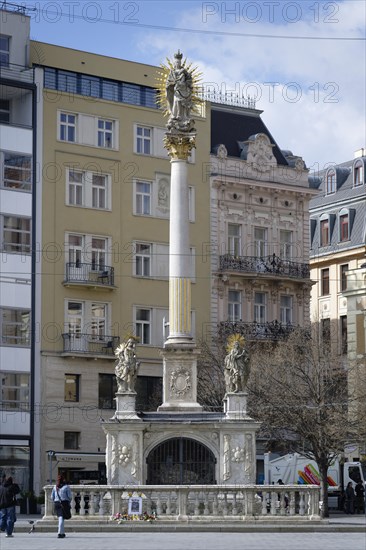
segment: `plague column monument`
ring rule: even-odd
[[[196,374],[197,352],[191,333],[191,295],[188,198],[187,163],[189,155],[195,146],[196,132],[192,115],[199,100],[197,91],[199,75],[196,70],[186,66],[186,62],[182,62],[182,54],[178,51],[172,64],[168,59],[168,66],[161,65],[159,102],[165,109],[165,113],[168,117],[167,128],[164,143],[171,159],[170,238],[169,273],[169,336],[162,351],[163,361],[163,404],[159,407],[159,411],[200,411],[201,407],[197,402]]]

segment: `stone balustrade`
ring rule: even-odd
[[[274,517],[287,519],[291,517],[304,520],[319,519],[319,510],[320,490],[318,486],[309,486],[289,485],[285,486],[263,485],[212,485],[206,486],[190,485],[157,485],[116,486],[104,485],[70,485],[73,496],[71,507],[73,519],[85,519],[98,517],[107,520],[116,513],[127,513],[129,496],[143,496],[143,513],[156,515],[157,520],[191,521],[198,520],[218,521],[222,520],[239,521],[257,518],[273,520]],[[52,486],[45,486],[45,514],[43,519],[53,519],[53,504],[51,500]]]

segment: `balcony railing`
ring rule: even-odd
[[[252,520],[259,517],[273,522],[273,516],[285,520],[292,516],[299,520],[319,520],[320,490],[318,486],[308,485],[304,486],[292,485],[283,486],[263,485],[212,485],[202,486],[176,485],[84,486],[76,485],[71,487],[73,497],[71,502],[72,522],[97,516],[101,520],[110,521],[115,514],[127,514],[129,495],[142,495],[143,502],[142,512],[155,517],[157,523],[164,520],[185,522],[190,521],[214,521],[219,522]],[[52,486],[45,486],[45,511],[44,520],[53,519],[53,508],[51,498]]]
[[[232,321],[221,322],[219,325],[219,339],[226,340],[231,334],[241,334],[248,340],[269,340],[273,341],[287,338],[291,332],[295,329],[295,326],[291,324],[282,324],[276,320],[264,323],[250,322],[236,321],[230,322]]]
[[[244,273],[260,273],[282,277],[300,278],[303,279],[310,277],[310,271],[309,264],[303,263],[299,263],[282,259],[274,254],[273,255],[261,258],[249,256],[235,256],[231,254],[226,254],[221,256],[220,257],[220,263],[219,267],[220,271],[232,271]]]
[[[92,263],[70,262],[66,264],[66,270],[65,283],[71,283],[89,285],[93,286],[97,285],[106,286],[114,286],[114,268],[109,266],[97,265]]]
[[[109,355],[114,357],[114,351],[118,346],[120,342],[120,338],[117,336],[100,335],[72,333],[62,333],[63,341],[63,353],[73,353],[95,355]]]
[[[34,69],[25,67],[24,66],[10,63],[6,64],[0,64],[0,78],[11,80],[15,80],[24,82],[29,83],[34,83]]]

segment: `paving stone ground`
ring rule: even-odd
[[[64,539],[57,539],[56,533],[14,533],[14,538],[6,538],[2,533],[0,537],[0,550],[120,550],[247,550],[366,550],[366,533],[339,532],[323,533],[316,532],[308,533],[182,533],[68,533]]]

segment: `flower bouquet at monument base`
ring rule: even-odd
[[[153,521],[157,519],[155,512],[154,511],[151,515],[144,511],[141,515],[135,514],[128,514],[126,510],[125,512],[121,513],[119,512],[110,517],[111,520],[116,522],[119,524],[123,523],[127,521]]]

